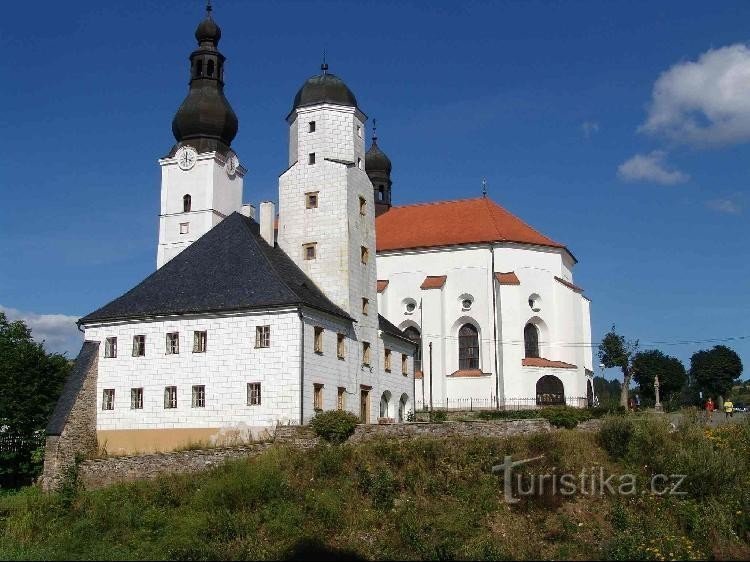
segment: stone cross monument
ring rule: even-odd
[[[661,412],[663,409],[662,405],[660,401],[660,392],[659,394],[660,383],[657,375],[654,382],[655,396],[655,410]]]

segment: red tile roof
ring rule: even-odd
[[[390,281],[386,280],[377,280],[377,291],[378,293],[382,293],[387,287]]]
[[[584,291],[583,289],[575,285],[574,284],[559,277],[555,276],[555,280],[574,291],[578,293],[583,293]]]
[[[526,358],[522,359],[522,366],[537,367],[562,368],[570,369],[574,369],[578,366],[572,364],[560,361],[555,361],[543,358]]]
[[[503,208],[486,197],[394,207],[376,218],[377,251],[494,242],[516,242],[560,248],[565,246],[543,235]]]
[[[446,275],[441,276],[427,276],[423,282],[420,288],[423,289],[441,289],[444,285],[447,279]]]
[[[491,374],[489,373],[484,373],[479,369],[462,369],[454,372],[447,376],[454,377],[479,377]]]
[[[520,281],[514,272],[509,272],[505,273],[499,272],[495,272],[495,279],[502,285],[520,285]]]

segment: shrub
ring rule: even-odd
[[[329,442],[336,443],[341,443],[345,441],[354,433],[356,425],[359,423],[359,418],[350,412],[338,410],[332,410],[318,412],[310,422],[310,426],[317,435]]]
[[[592,415],[590,411],[586,409],[572,408],[564,407],[545,408],[540,411],[540,415],[548,420],[550,424],[556,427],[561,427],[571,429],[577,426],[579,422],[591,419]]]
[[[430,417],[430,421],[433,423],[444,423],[447,419],[447,413],[444,411],[439,410],[431,412]]]
[[[598,435],[599,443],[610,456],[616,459],[620,459],[624,457],[628,451],[629,445],[635,431],[634,423],[631,419],[621,416],[612,416],[604,419]]]

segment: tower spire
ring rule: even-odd
[[[482,195],[485,199],[487,196],[487,182],[486,178],[483,178],[482,181]]]
[[[377,139],[377,135],[376,131],[377,129],[376,120],[377,119],[373,118],[373,129],[372,140],[373,144],[376,144]]]
[[[212,7],[211,0],[207,0],[206,7],[206,17],[210,18],[211,17]]]
[[[326,61],[326,51],[324,47],[323,52],[323,56],[322,60],[321,69],[323,75],[326,75],[328,70],[328,65]]]

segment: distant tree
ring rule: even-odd
[[[5,314],[0,311],[0,487],[13,487],[30,482],[40,467],[33,459],[33,453],[38,444],[72,365],[67,358],[58,354],[46,354],[41,343],[33,341],[30,330],[23,321],[9,322]]]
[[[604,337],[599,346],[598,354],[601,362],[607,368],[619,368],[623,375],[623,382],[620,394],[620,405],[626,408],[628,407],[628,391],[632,376],[632,360],[638,346],[638,341],[627,341],[624,336],[617,334],[614,324],[610,331]]]
[[[621,384],[618,380],[610,380],[600,376],[595,376],[593,380],[594,393],[598,399],[600,405],[607,406],[618,404],[620,400]]]
[[[655,378],[658,374],[660,385],[660,399],[667,401],[682,390],[687,380],[687,373],[685,367],[679,359],[666,355],[658,350],[648,350],[634,354],[632,361],[633,380],[638,384],[642,396],[655,399],[654,384]]]
[[[707,396],[726,397],[737,380],[741,375],[743,370],[741,359],[735,351],[725,345],[718,345],[711,349],[698,351],[691,356],[690,379],[695,391],[701,391]]]

